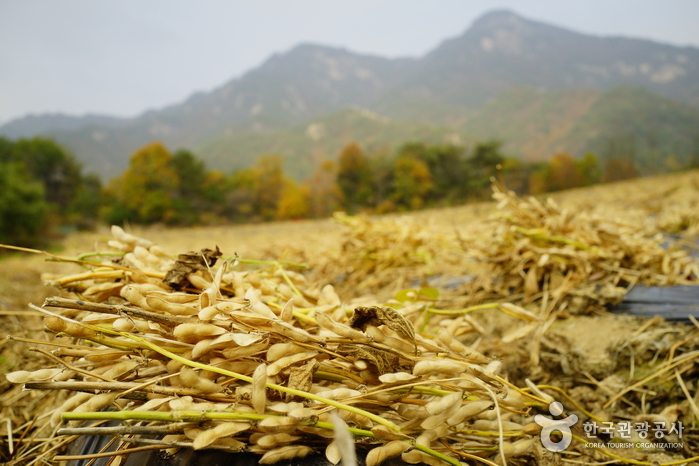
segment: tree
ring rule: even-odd
[[[463,200],[468,196],[468,168],[464,155],[464,149],[458,146],[450,145],[441,145],[429,146],[423,143],[413,143],[404,144],[398,151],[398,156],[412,156],[421,160],[426,164],[431,176],[433,187],[430,193],[429,200],[436,202],[443,202],[449,204]]]
[[[392,196],[397,205],[409,209],[418,209],[424,206],[426,198],[432,189],[433,185],[432,176],[426,163],[418,158],[408,154],[403,154],[396,158],[394,165],[394,178]]]
[[[596,154],[588,152],[576,164],[578,172],[581,176],[582,186],[588,186],[599,183],[602,178],[602,173],[598,158]]]
[[[563,152],[554,155],[549,162],[549,169],[547,183],[547,191],[557,191],[577,187],[582,185],[582,178],[578,172],[577,164],[573,156],[567,153]]]
[[[508,156],[502,164],[502,173],[505,186],[519,195],[530,194],[530,183],[533,171],[533,165],[530,163],[525,163],[518,158]]]
[[[56,224],[72,224],[82,228],[93,226],[99,211],[101,199],[101,183],[95,175],[82,175],[82,168],[73,155],[54,141],[46,138],[37,137],[30,139],[21,139],[15,142],[0,137],[0,164],[15,164],[26,179],[41,184],[45,203],[49,206],[47,232]]]
[[[173,157],[161,143],[155,142],[147,145],[135,152],[131,157],[129,166],[122,176],[114,180],[110,184],[109,190],[118,204],[106,216],[113,221],[122,216],[121,221],[127,219],[140,223],[171,222],[176,219],[173,198],[179,186],[179,181],[177,172],[173,166]]]
[[[306,185],[299,185],[288,177],[285,181],[281,197],[279,201],[275,218],[278,219],[294,219],[307,218],[310,212],[311,194],[309,187]]]
[[[548,181],[550,177],[550,166],[545,160],[532,165],[530,174],[528,179],[529,193],[533,195],[540,194],[548,191]]]
[[[373,194],[371,205],[375,208],[378,213],[392,212],[396,210],[396,204],[391,197],[391,191],[393,188],[393,167],[394,159],[388,151],[385,150],[372,154],[370,161]]]
[[[93,174],[89,174],[82,177],[82,181],[77,188],[74,198],[69,207],[67,217],[69,221],[80,229],[91,229],[95,227],[102,207],[104,202],[102,183],[99,177]]]
[[[25,247],[34,246],[40,243],[40,235],[46,223],[46,215],[48,211],[48,205],[44,198],[44,188],[40,182],[31,179],[22,164],[15,162],[0,162],[0,242],[4,244],[12,244]]]
[[[490,181],[491,177],[496,176],[498,168],[506,159],[501,152],[502,143],[500,141],[492,140],[490,141],[477,143],[471,155],[467,160],[469,171],[469,186],[471,195],[478,195],[485,192],[490,185]]]
[[[276,155],[258,157],[255,167],[256,172],[255,199],[255,211],[265,220],[271,220],[275,217],[284,186],[285,179],[282,168],[282,160],[280,156]]]
[[[236,171],[229,177],[225,194],[224,211],[221,213],[231,220],[238,222],[250,221],[255,214],[256,202],[256,189],[258,182],[258,171],[252,167],[247,169]]]
[[[44,193],[46,201],[54,205],[60,215],[66,214],[77,193],[82,182],[81,166],[69,152],[52,140],[37,137],[32,139],[20,139],[14,143],[13,154],[14,160],[25,165],[29,177],[40,181],[44,187]]]
[[[314,218],[327,217],[339,209],[342,193],[336,181],[337,177],[337,166],[332,160],[326,160],[319,165],[311,178],[306,182],[310,195],[310,207],[309,216]]]
[[[353,214],[361,207],[365,207],[371,205],[372,199],[374,192],[370,164],[368,159],[357,143],[351,143],[344,148],[339,157],[339,165],[337,177],[337,182],[343,194],[343,204],[348,213]]]
[[[207,170],[204,162],[198,159],[190,151],[179,149],[172,158],[171,164],[176,174],[178,180],[177,189],[173,199],[176,213],[176,218],[177,222],[189,225],[194,224],[199,222],[202,214],[208,207],[203,192],[207,176]]]
[[[612,182],[636,178],[638,175],[633,158],[626,156],[614,156],[607,159],[604,166],[603,182]]]
[[[603,182],[610,182],[636,178],[638,174],[635,160],[637,151],[636,142],[634,135],[630,133],[625,134],[621,133],[607,141],[603,155],[605,162],[603,172]]]

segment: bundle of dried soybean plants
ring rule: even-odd
[[[368,451],[367,464],[373,466],[390,457],[400,455],[407,463],[450,464],[458,466],[461,457],[490,457],[496,461],[530,452],[538,425],[524,425],[529,407],[547,400],[515,387],[497,375],[499,363],[458,342],[447,327],[431,339],[420,334],[405,313],[387,306],[342,303],[332,286],[312,287],[302,275],[275,263],[253,271],[240,269],[234,260],[222,262],[218,249],[171,256],[157,246],[114,227],[110,246],[124,253],[122,258],[74,275],[55,277],[49,283],[74,293],[78,299],[48,298],[43,308],[46,329],[56,334],[55,367],[9,373],[8,379],[29,389],[72,393],[51,416],[53,426],[67,421],[71,427],[58,429],[58,435],[121,434],[122,445],[153,442],[149,436],[160,435],[156,443],[171,452],[182,446],[256,452],[263,464],[323,451],[332,464],[341,460],[333,429],[349,429],[358,447]],[[87,420],[117,419],[125,423],[121,428],[85,426]],[[415,312],[410,319],[422,319]]]
[[[599,306],[620,301],[630,287],[637,285],[664,286],[683,284],[696,284],[699,273],[699,262],[684,249],[663,246],[666,241],[659,229],[624,221],[623,215],[598,214],[585,208],[577,211],[559,207],[550,197],[543,203],[535,198],[522,199],[514,193],[494,183],[494,199],[498,201],[499,215],[493,220],[492,233],[480,238],[472,238],[467,241],[468,252],[483,265],[484,271],[466,289],[471,305],[506,298],[510,301],[519,301],[527,305],[545,302],[573,312],[588,312],[591,306]]]
[[[392,293],[410,286],[416,279],[434,274],[442,274],[463,260],[463,255],[453,234],[448,234],[428,230],[425,223],[419,223],[413,218],[405,216],[391,216],[378,219],[364,216],[349,216],[339,211],[333,215],[333,219],[346,227],[339,249],[334,251],[330,250],[311,261],[312,268],[318,274],[325,277],[330,277],[338,283],[338,287],[341,291],[348,290],[363,293],[387,292]]]

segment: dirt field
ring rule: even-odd
[[[601,418],[636,419],[641,415],[661,415],[685,421],[684,447],[670,451],[620,451],[617,455],[654,465],[699,455],[695,413],[699,390],[694,353],[699,345],[691,326],[609,314],[598,306],[584,312],[571,312],[572,306],[553,313],[549,324],[542,330],[503,342],[503,337],[518,330],[525,332],[526,324],[504,314],[485,310],[468,313],[481,330],[464,336],[462,342],[478,347],[479,351],[502,361],[502,375],[520,387],[529,379],[540,385],[556,385],[589,413],[595,413]],[[472,205],[374,218],[369,222],[377,228],[344,225],[333,219],[200,228],[131,228],[129,233],[152,240],[172,254],[219,246],[225,257],[236,254],[243,259],[302,262],[310,268],[300,269],[312,282],[334,283],[342,301],[376,299],[385,302],[402,289],[424,286],[431,277],[477,276],[487,270],[467,257],[469,248],[494,236],[494,201]],[[561,192],[552,196],[560,207],[574,212],[582,210],[655,231],[678,234],[688,245],[699,230],[699,171]],[[0,336],[40,340],[47,339],[40,314],[28,307],[28,303],[40,305],[47,296],[66,294],[43,284],[42,274],[64,275],[81,271],[79,265],[49,261],[42,255],[16,253],[0,259]],[[8,447],[11,433],[15,444],[23,432],[29,432],[36,413],[46,411],[48,402],[42,394],[21,392],[21,386],[13,386],[3,378],[0,382],[3,418],[0,422],[2,462],[15,458]],[[45,356],[27,351],[31,344],[5,339],[0,341],[0,373],[35,369],[51,364]],[[53,254],[72,258],[87,251],[106,251],[111,232],[106,230],[69,236]],[[689,355],[682,365],[662,376],[657,384],[633,391],[610,409],[607,403],[616,394],[657,370],[656,363],[674,355]],[[455,309],[472,304],[465,287],[440,290],[440,303],[444,309]],[[560,460],[538,447],[535,451],[514,464],[559,464]],[[566,458],[571,462],[605,461],[611,458],[591,449],[578,449]],[[544,290],[542,313],[550,299]],[[669,386],[675,373],[682,383]],[[368,272],[357,279],[357,271],[364,266]],[[534,338],[536,342],[537,362],[532,360]],[[390,236],[388,230],[403,231],[404,235]],[[381,256],[382,252],[394,250],[396,256]],[[372,280],[380,276],[389,277],[382,281]],[[42,437],[30,440],[38,444]]]

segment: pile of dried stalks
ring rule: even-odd
[[[593,308],[620,301],[629,289],[635,285],[664,286],[683,284],[695,284],[699,275],[699,262],[684,249],[663,247],[666,240],[659,231],[610,215],[600,215],[588,210],[575,211],[559,207],[550,197],[543,203],[532,197],[525,200],[496,184],[492,187],[501,213],[492,221],[492,234],[466,241],[468,252],[483,265],[483,272],[466,289],[469,305],[503,299],[520,302],[527,306],[541,308],[543,318],[553,311],[588,312]]]
[[[682,464],[698,460],[696,424],[699,414],[697,329],[655,321],[635,322],[625,341],[603,342],[612,354],[602,365],[577,349],[570,334],[583,322],[590,309],[620,299],[630,286],[695,283],[699,268],[683,249],[665,249],[659,232],[673,223],[665,215],[643,222],[645,207],[625,219],[590,209],[572,213],[551,201],[523,200],[496,186],[502,216],[473,228],[476,234],[444,234],[398,218],[377,221],[339,216],[348,227],[339,253],[324,253],[306,276],[294,271],[291,263],[244,261],[224,256],[216,249],[172,256],[154,244],[115,228],[110,253],[85,254],[76,262],[88,266],[82,273],[49,277],[49,283],[67,292],[66,297],[49,298],[41,309],[52,340],[31,342],[54,351],[40,350],[34,366],[7,375],[18,387],[5,393],[12,401],[41,391],[50,395],[33,404],[35,421],[7,429],[13,465],[63,460],[62,447],[79,435],[112,435],[121,455],[153,447],[171,453],[184,447],[256,452],[264,464],[321,452],[333,463],[349,458],[356,448],[365,452],[370,466],[394,455],[409,463],[558,464],[562,458],[543,450],[532,407],[549,416],[549,403],[557,399],[579,418],[565,461],[582,464],[611,458],[643,464]],[[624,423],[685,423],[684,437],[662,430],[665,440],[683,447],[618,449],[588,445],[609,440],[609,435],[586,436],[581,424],[595,421],[616,432]],[[480,261],[480,271],[459,299],[414,286],[414,280],[434,274],[474,273],[463,266],[469,255]],[[391,300],[379,301],[362,293],[409,288]],[[91,423],[107,418],[123,424],[110,428]],[[329,281],[354,296],[343,301]],[[507,314],[525,322],[518,328]],[[692,217],[683,208],[674,214]],[[90,262],[101,254],[104,264]]]
[[[152,443],[171,452],[182,446],[258,452],[263,464],[320,451],[334,464],[355,448],[342,447],[340,431],[351,433],[359,447],[368,450],[367,463],[372,466],[399,454],[405,462],[459,465],[458,457],[490,457],[497,462],[529,452],[538,426],[525,425],[529,405],[546,403],[545,397],[517,388],[498,375],[499,363],[459,343],[452,335],[460,332],[459,324],[441,328],[433,339],[416,332],[413,320],[421,321],[420,304],[407,303],[400,311],[386,306],[342,303],[332,286],[314,287],[303,276],[274,263],[254,271],[241,270],[234,260],[222,263],[217,249],[171,257],[158,246],[115,227],[111,246],[125,255],[120,259],[78,274],[52,278],[51,284],[75,294],[78,299],[48,298],[43,308],[46,329],[56,334],[54,352],[43,352],[56,363],[34,371],[18,371],[6,375],[9,380],[30,389],[70,393],[55,410],[45,414],[52,429],[67,420],[70,425],[38,449],[28,449],[14,456],[24,464],[50,458],[68,435],[120,434],[119,448],[123,454],[134,450],[134,445]],[[120,429],[84,426],[86,420],[120,419],[125,423]],[[146,437],[161,434],[157,441]]]
[[[310,261],[312,268],[318,276],[332,278],[341,293],[350,289],[355,295],[384,290],[399,290],[407,287],[416,280],[444,270],[462,260],[463,255],[459,249],[454,235],[428,231],[425,224],[418,224],[410,217],[393,217],[377,220],[362,216],[349,216],[343,213],[335,213],[334,220],[345,225],[346,229],[338,249],[319,256],[317,260]]]

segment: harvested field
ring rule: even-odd
[[[161,434],[154,447],[170,452],[186,447],[255,452],[267,463],[317,452],[335,462],[351,453],[334,438],[333,429],[351,433],[371,466],[395,455],[409,463],[448,464],[587,464],[612,461],[639,464],[689,464],[699,457],[699,322],[684,324],[612,314],[605,307],[620,301],[632,286],[696,285],[699,274],[695,242],[699,227],[699,171],[561,192],[548,199],[522,199],[495,185],[495,202],[373,218],[337,216],[333,219],[213,228],[107,230],[67,237],[57,263],[40,254],[15,254],[0,261],[0,311],[3,315],[1,357],[0,460],[9,464],[55,464],[68,459],[63,448],[74,435],[104,433],[84,422],[119,417],[123,423],[116,443],[122,451],[152,445],[142,434]],[[557,453],[541,441],[553,427],[554,401],[562,403],[562,415],[577,420],[570,435],[554,433],[551,440],[571,443]],[[75,259],[102,265],[76,264]]]

